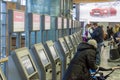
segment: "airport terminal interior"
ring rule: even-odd
[[[107,47],[102,47],[101,58],[101,62],[100,66],[109,67],[111,67],[119,65],[119,62],[108,62],[108,61],[110,54],[109,55],[110,50],[110,46],[105,46]],[[119,80],[120,78],[120,70],[117,70],[115,71],[109,76],[107,80]],[[106,75],[110,73],[108,72],[104,72],[106,71],[103,72],[105,76]],[[105,45],[108,45],[109,42],[107,41],[103,43],[105,43]]]
[[[92,32],[91,34],[88,29],[90,27],[88,26],[93,27],[94,22],[95,23],[102,28],[102,39],[103,41],[101,46],[100,55],[100,64],[95,64],[98,66],[107,68],[118,67],[112,74],[111,71],[99,71],[105,75],[110,74],[108,78],[106,79],[99,79],[101,80],[120,80],[120,44],[119,46],[120,40],[120,33],[119,35],[120,29],[120,0],[0,0],[0,80],[63,80],[63,77],[70,63],[77,51],[78,45],[83,42],[87,43],[87,39],[92,39],[92,37],[89,38],[88,35],[92,36]],[[108,27],[112,32],[110,35],[110,31],[108,31]],[[96,76],[101,76],[98,74],[96,74]],[[93,29],[93,34],[95,30],[96,29]]]

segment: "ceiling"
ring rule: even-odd
[[[73,0],[73,3],[77,3],[76,4],[81,3],[85,3],[98,2],[105,2],[116,1],[114,0]]]

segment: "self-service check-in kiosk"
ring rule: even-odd
[[[38,72],[39,72],[41,76],[41,80],[53,80],[52,73],[53,72],[52,69],[52,65],[47,53],[42,43],[37,43],[39,44],[34,44],[34,47],[33,45],[31,49],[32,51],[32,55],[35,62],[37,66],[38,70]]]
[[[74,37],[72,36],[74,35],[70,35],[70,39],[74,47],[75,53],[77,51],[77,47],[78,45]]]
[[[57,48],[57,49],[59,52],[62,62],[62,77],[64,75],[65,71],[67,68],[71,60],[71,55],[68,48],[66,43],[65,42],[63,38],[59,38],[59,39],[55,44]]]
[[[78,46],[79,44],[80,43],[76,34],[75,32],[73,35],[73,36],[75,40],[77,43]]]
[[[78,37],[80,40],[81,42],[82,40],[82,35],[80,34],[82,34],[81,30],[77,32],[78,36]]]
[[[48,41],[46,41],[46,46],[45,44],[46,50],[47,51],[50,58],[54,67],[56,68],[52,70],[55,70],[56,80],[61,80],[61,67],[62,69],[60,57],[58,52],[52,40]]]
[[[6,78],[3,72],[2,71],[1,67],[0,70],[0,80],[6,80]]]
[[[40,78],[38,72],[38,71],[35,64],[34,63],[32,58],[30,54],[30,52],[25,46],[24,48],[20,48],[13,51],[11,55],[11,57],[9,57],[8,64],[8,80],[40,80]]]
[[[75,33],[73,34],[75,34],[77,39],[79,43],[82,41],[80,35],[79,37],[79,33],[77,32]]]
[[[70,40],[70,37],[69,36],[65,36],[64,39],[68,47],[71,54],[71,60],[74,56],[74,51],[75,53],[74,48]]]

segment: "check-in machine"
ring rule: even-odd
[[[49,41],[46,41],[46,46],[45,44],[46,48],[46,52],[47,51],[50,58],[54,67],[56,68],[52,70],[55,70],[56,80],[61,80],[61,67],[62,69],[60,57],[58,52],[52,40]]]
[[[13,51],[11,55],[12,57],[13,58],[9,57],[8,64],[8,80],[40,80],[40,75],[39,77],[38,71],[35,64],[34,63],[32,58],[30,54],[30,52],[25,46],[24,48],[20,48]]]
[[[38,71],[40,73],[41,77],[40,79],[43,80],[53,80],[52,73],[53,72],[52,69],[52,65],[47,53],[42,43],[37,43],[39,44],[34,44],[34,47],[33,45],[31,49],[32,51],[32,55],[36,65],[37,65]]]
[[[73,35],[73,36],[75,40],[77,43],[78,46],[79,44],[80,43],[76,34],[75,32]]]
[[[57,44],[55,44],[57,48],[57,49],[59,52],[62,62],[62,77],[64,75],[65,71],[67,68],[71,60],[71,54],[70,53],[67,45],[63,38],[59,38],[58,42],[55,43]]]
[[[6,80],[6,78],[3,72],[2,71],[1,67],[0,70],[0,80]]]
[[[70,39],[74,47],[75,53],[77,51],[77,47],[78,45],[74,37],[72,36],[74,35],[70,35]]]
[[[75,34],[77,39],[79,43],[83,40],[82,39],[79,33],[80,32],[75,32],[77,33],[73,33]]]
[[[71,54],[71,58],[75,57],[74,56],[74,53],[75,51],[73,46],[70,40],[70,37],[69,36],[65,36],[64,39],[68,47]]]
[[[81,42],[82,40],[82,35],[80,34],[82,34],[81,30],[77,32],[78,36],[80,40]]]

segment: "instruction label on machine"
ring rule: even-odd
[[[62,18],[60,17],[58,17],[58,29],[62,29]]]
[[[68,28],[67,27],[67,20],[68,19],[64,18],[64,29]]]
[[[45,15],[45,30],[49,30],[50,28],[50,16]]]

